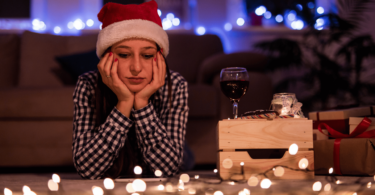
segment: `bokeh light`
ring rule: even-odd
[[[88,19],[86,22],[86,24],[89,28],[90,27],[94,25],[94,21],[92,19]]]
[[[279,16],[278,14],[275,18],[276,22],[280,23],[283,22],[283,16],[279,14]]]
[[[266,178],[267,179],[264,179],[262,180],[260,186],[262,187],[260,188],[267,189],[271,186],[271,181],[270,180]]]
[[[199,35],[204,35],[206,31],[206,29],[202,26],[201,26],[196,29],[196,33]]]
[[[267,11],[265,6],[262,5],[260,6],[259,7],[255,9],[255,14],[259,16],[263,15],[266,11]]]
[[[318,181],[314,183],[312,187],[313,191],[320,191],[322,187],[322,183]]]
[[[289,150],[288,150],[290,155],[293,155],[297,154],[298,150],[298,145],[294,143],[290,145]]]
[[[324,12],[324,8],[322,7],[318,7],[317,10],[318,15],[319,14],[323,14]]]
[[[224,25],[224,29],[227,31],[231,31],[232,30],[232,26],[231,23],[227,23]]]
[[[270,19],[272,17],[272,13],[270,11],[266,11],[264,14],[264,16],[266,19]]]
[[[238,18],[236,22],[238,26],[243,26],[245,22],[246,21],[242,18]]]

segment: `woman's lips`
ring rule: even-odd
[[[129,77],[131,78],[128,78],[130,82],[130,83],[134,84],[138,84],[143,82],[144,78],[135,77],[137,78],[133,77]]]

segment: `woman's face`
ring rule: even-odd
[[[128,39],[115,44],[110,48],[114,55],[114,59],[117,58],[119,62],[118,69],[118,75],[122,82],[127,86],[129,90],[135,93],[141,91],[145,86],[151,82],[153,74],[153,69],[152,64],[157,52],[157,48],[155,43],[144,39]]]

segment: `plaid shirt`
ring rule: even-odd
[[[145,162],[149,165],[152,170],[161,170],[164,175],[170,176],[178,172],[181,163],[183,159],[183,150],[188,112],[188,86],[186,81],[179,73],[171,71],[172,93],[172,105],[171,109],[168,97],[167,79],[165,85],[158,90],[147,106],[138,110],[131,109],[132,120],[125,116],[118,110],[114,107],[104,123],[99,126],[95,126],[95,91],[99,72],[89,72],[84,74],[79,77],[73,96],[74,106],[73,139],[73,158],[74,164],[78,172],[83,178],[96,179],[101,178],[106,171],[113,165],[114,160],[118,157],[120,149],[123,147],[127,139],[127,133],[133,124],[135,125],[137,140]]]

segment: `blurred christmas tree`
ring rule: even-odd
[[[305,21],[308,25],[302,39],[296,40],[281,38],[274,40],[257,43],[254,47],[261,50],[271,57],[267,69],[270,74],[283,70],[288,76],[284,79],[278,82],[275,87],[275,92],[293,92],[302,94],[298,99],[304,103],[304,112],[327,109],[352,105],[368,105],[375,104],[375,79],[369,80],[363,79],[362,75],[364,72],[374,70],[374,60],[369,60],[375,56],[375,44],[371,36],[367,34],[357,34],[358,30],[362,27],[366,20],[364,13],[373,9],[375,0],[339,0],[337,5],[340,11],[340,15],[332,13],[315,17],[306,13],[303,17]],[[299,74],[290,73],[290,70],[298,68]]]

